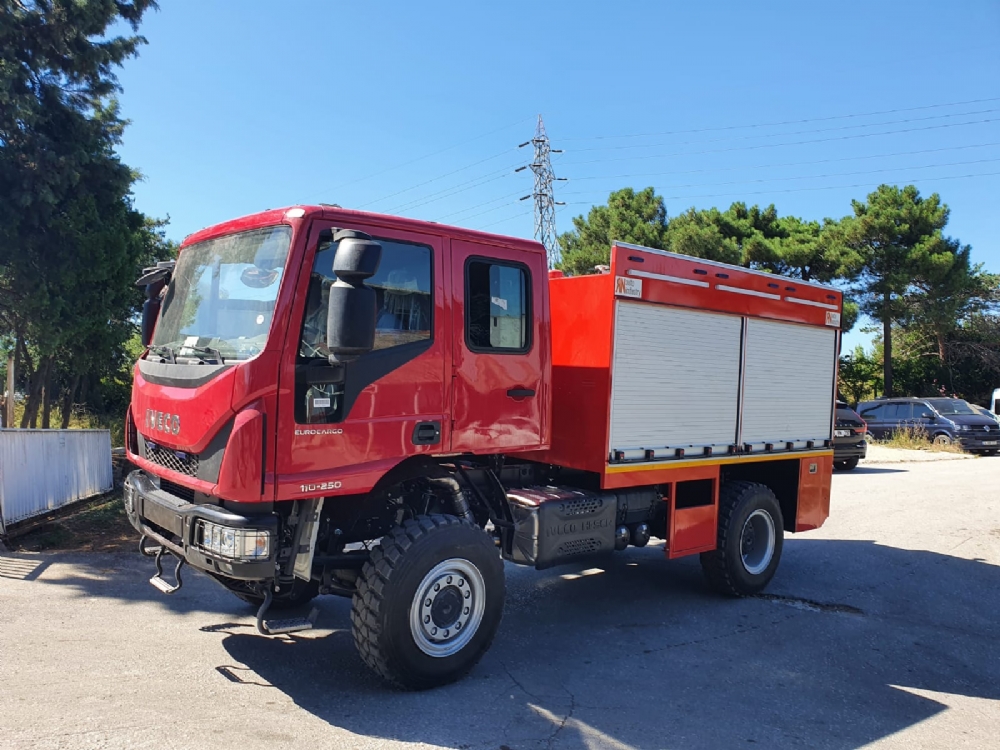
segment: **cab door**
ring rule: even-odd
[[[354,224],[350,227],[371,235],[383,248],[378,272],[365,284],[376,292],[376,329],[374,350],[346,364],[341,370],[329,365],[326,343],[326,312],[329,286],[334,282],[333,259],[337,248],[332,239],[332,222],[317,221],[312,227],[291,318],[283,368],[276,463],[280,477],[277,500],[367,491],[387,470],[409,456],[446,452],[449,441],[446,397],[450,321],[438,307],[445,296],[444,241],[439,237],[388,227]]]
[[[453,307],[452,451],[482,454],[513,452],[547,448],[548,416],[549,348],[547,319],[547,275],[544,254],[452,239],[451,244]]]

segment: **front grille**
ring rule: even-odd
[[[160,489],[165,492],[188,502],[193,503],[195,494],[194,490],[169,481],[160,479]]]
[[[190,476],[197,476],[199,465],[199,458],[197,454],[175,451],[165,447],[153,444],[147,440],[143,440],[143,457],[150,461],[173,471]]]

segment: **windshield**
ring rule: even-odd
[[[940,415],[977,415],[977,413],[966,401],[958,399],[935,399],[928,402]]]
[[[291,239],[291,227],[275,226],[226,236],[193,245],[182,250],[163,301],[163,310],[155,330],[152,347],[169,347],[175,355],[194,356],[205,355],[220,356],[225,360],[250,358],[260,351],[266,340]]]

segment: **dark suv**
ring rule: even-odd
[[[857,413],[849,408],[846,403],[838,401],[836,405],[836,416],[833,442],[834,458],[834,468],[842,470],[850,470],[855,468],[860,460],[866,457],[867,442],[865,438],[866,428],[865,423]]]
[[[857,410],[874,438],[889,437],[893,432],[909,428],[916,428],[924,430],[930,439],[939,444],[959,443],[964,450],[987,455],[995,454],[1000,448],[1000,431],[996,421],[980,414],[964,400],[951,398],[892,398],[860,403]]]

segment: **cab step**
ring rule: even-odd
[[[303,631],[313,629],[318,613],[318,608],[313,608],[308,617],[279,619],[280,620],[265,620],[261,622],[266,635],[277,635]]]
[[[277,635],[303,631],[312,629],[319,613],[318,608],[313,608],[308,617],[270,620],[264,618],[273,600],[273,592],[267,587],[262,604],[258,610],[256,618],[257,631],[263,635]]]
[[[156,569],[156,574],[149,579],[150,584],[157,588],[161,593],[169,595],[174,593],[182,587],[183,583],[181,575],[181,570],[185,562],[184,558],[178,557],[174,572],[175,582],[173,584],[163,578],[162,560],[165,550],[162,546],[157,548],[154,561]]]

